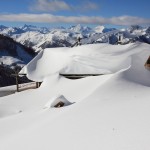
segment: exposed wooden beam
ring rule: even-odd
[[[90,76],[99,76],[104,74],[60,74],[60,75],[70,79],[78,79]]]

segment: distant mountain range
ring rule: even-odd
[[[62,27],[56,28],[37,27],[35,26],[29,25],[25,25],[21,27],[8,27],[1,25],[0,26],[0,61],[8,65],[11,65],[15,63],[20,64],[25,64],[30,61],[35,53],[46,48],[57,47],[70,47],[76,43],[78,38],[80,37],[81,39],[80,43],[83,44],[100,43],[121,44],[125,44],[138,41],[148,43],[150,44],[150,27],[143,27],[136,25],[126,29],[107,28],[103,26],[98,26],[94,28],[92,28],[85,26],[78,25],[67,28]],[[7,57],[7,59],[5,59],[7,55],[8,56],[9,54],[9,58]],[[10,58],[11,57],[16,58],[14,59]]]
[[[150,44],[150,27],[141,27],[137,25],[133,26],[129,27],[131,28],[123,29],[107,28],[103,26],[98,26],[94,28],[91,28],[86,26],[82,26],[79,24],[80,25],[73,26],[69,28],[59,27],[61,28],[54,28],[38,27],[29,25],[25,25],[21,27],[8,27],[1,25],[0,28],[0,34],[11,37],[12,38],[16,41],[28,47],[32,47],[35,51],[39,51],[46,48],[57,47],[69,47],[73,45],[77,40],[78,37],[82,38],[81,39],[81,44],[100,43],[104,43],[117,44],[118,38],[121,34],[121,44],[125,44],[136,41],[145,42]]]

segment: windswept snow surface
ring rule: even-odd
[[[48,149],[57,150],[101,150],[149,150],[150,145],[149,141],[150,137],[150,108],[150,71],[144,68],[145,62],[150,54],[150,46],[146,44],[137,43],[124,46],[113,46],[105,44],[89,45],[71,49],[69,48],[47,49],[42,52],[21,71],[26,72],[29,78],[43,82],[40,88],[26,91],[0,98],[0,149],[5,150],[50,150]],[[95,73],[106,73],[106,75],[91,77],[75,80],[66,79],[58,74],[62,72],[71,73],[72,70],[75,73],[82,73],[81,70],[85,73],[89,73],[89,69]],[[71,105],[66,106],[68,107],[56,108],[50,107],[60,96],[65,102],[74,103]]]
[[[91,45],[93,44],[89,45],[85,45],[72,48],[56,48],[46,49],[44,50],[34,59],[26,66],[25,66],[21,72],[27,74],[28,78],[35,81],[43,81],[47,76],[58,73],[65,74],[107,74],[114,73],[122,69],[127,68],[131,65],[130,64],[131,59],[129,56],[135,51],[131,50],[131,48],[138,47],[138,44],[131,44],[123,46],[124,45],[119,45],[97,44]]]

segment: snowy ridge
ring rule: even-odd
[[[31,47],[38,51],[42,50],[46,48],[59,47],[69,47],[73,45],[77,41],[78,37],[82,38],[81,43],[82,44],[103,43],[117,44],[119,34],[123,35],[122,36],[122,44],[126,44],[131,43],[138,41],[146,43],[150,43],[150,36],[149,27],[141,27],[136,25],[126,29],[120,29],[118,30],[114,28],[107,28],[103,26],[98,26],[94,28],[92,28],[85,26],[78,25],[67,28],[62,27],[58,28],[54,28],[52,29],[44,27],[38,27],[29,25],[25,25],[22,27],[10,27],[0,26],[0,34],[6,35],[11,37],[15,40],[29,47]]]
[[[103,33],[94,34],[90,37],[86,38],[82,40],[82,43],[84,43],[88,44],[97,42],[104,43],[109,43],[110,41],[109,42],[109,37],[113,36],[111,35],[115,35],[121,32],[118,30],[113,29],[115,30],[111,31],[101,34]]]

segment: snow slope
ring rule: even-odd
[[[35,52],[33,51],[34,50],[18,43],[12,39],[6,36],[0,35],[0,63],[3,63],[1,64],[6,65],[10,67],[15,66],[15,64],[20,66],[24,66],[26,64],[35,56]]]
[[[51,149],[56,150],[63,149],[70,150],[97,150],[101,149],[106,150],[149,150],[150,129],[149,131],[150,121],[149,117],[150,111],[150,103],[149,99],[150,95],[150,79],[149,81],[150,71],[144,68],[144,64],[150,53],[150,46],[146,44],[137,43],[124,46],[112,46],[105,44],[83,46],[75,50],[67,48],[48,50],[51,52],[42,52],[25,68],[27,75],[35,80],[44,80],[40,88],[35,90],[30,90],[0,98],[0,149],[11,150],[9,149],[22,150],[47,150]],[[106,75],[86,78],[75,80],[70,80],[58,75],[62,68],[68,64],[68,60],[74,53],[75,57],[78,53],[81,59],[88,56],[88,61],[84,61],[85,66],[95,62],[92,61],[97,55],[105,58],[106,65],[102,68],[109,66],[109,70],[113,73]],[[58,108],[44,107],[47,106],[51,106],[59,96],[57,95],[62,95],[62,98],[73,104],[62,108]],[[51,71],[51,66],[47,65],[47,71],[43,72],[43,68],[48,62],[48,57],[52,58],[57,54],[59,59],[55,61],[53,59],[53,68],[55,62],[56,68]],[[110,65],[110,58],[114,57],[117,59],[112,59]],[[105,64],[103,59],[98,60]],[[91,47],[94,51],[92,56]],[[47,58],[46,60],[44,55],[47,54]],[[58,61],[60,58],[61,60],[62,64]],[[86,71],[86,69],[82,67],[83,71]],[[51,53],[56,50],[58,52]],[[66,54],[64,57],[64,51]]]

